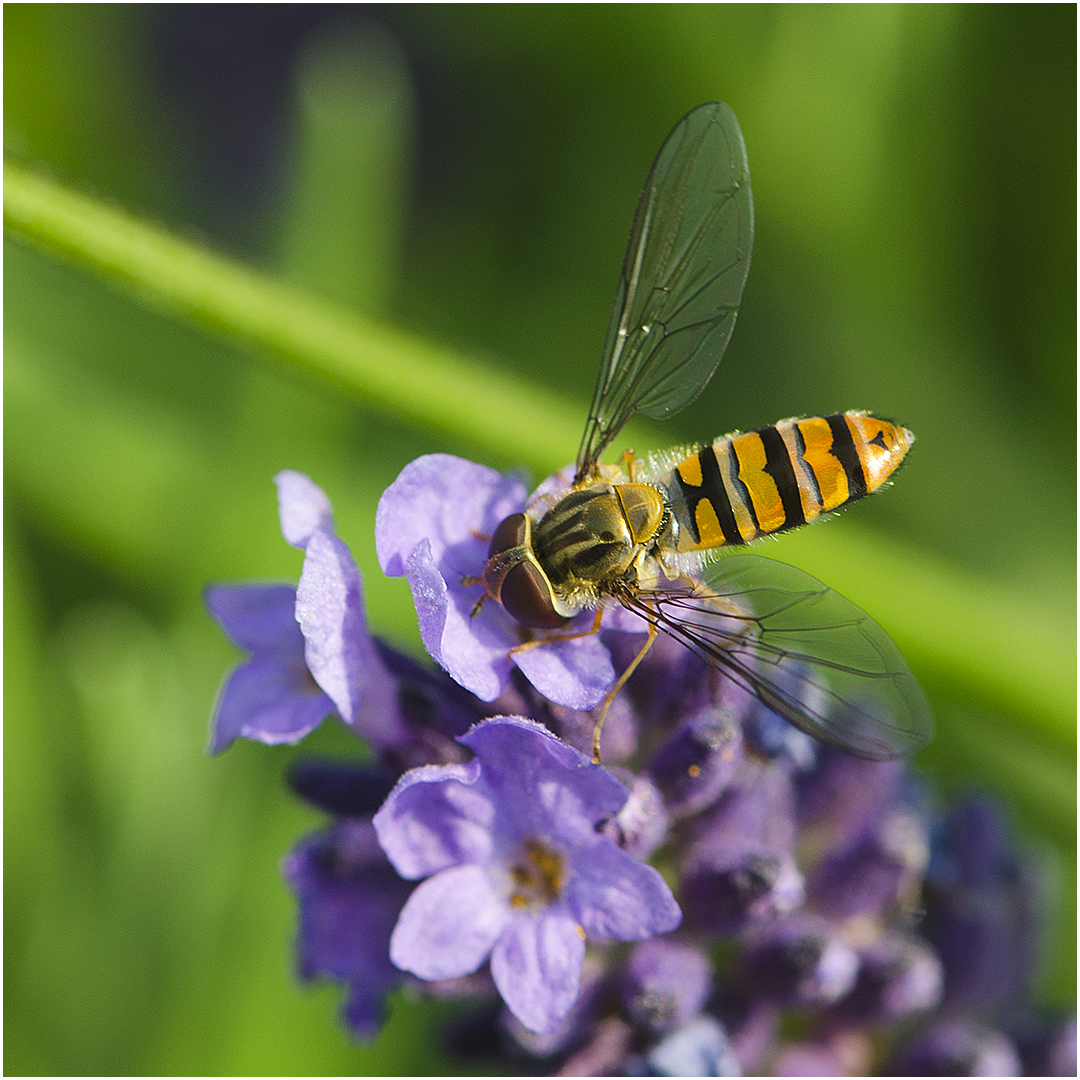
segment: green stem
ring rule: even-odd
[[[7,230],[128,288],[153,306],[269,353],[291,368],[328,379],[356,397],[411,423],[417,423],[484,451],[485,459],[504,464],[525,464],[540,476],[562,465],[578,444],[581,406],[528,380],[433,344],[387,324],[324,301],[307,292],[167,232],[97,198],[71,190],[42,175],[4,161],[4,220]]]

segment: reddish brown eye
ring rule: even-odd
[[[560,627],[569,620],[554,609],[548,585],[540,570],[531,562],[523,561],[515,565],[510,569],[502,583],[500,598],[501,603],[514,619],[526,626],[543,629]]]
[[[488,555],[489,559],[496,555],[522,545],[525,541],[527,530],[526,516],[522,513],[516,513],[503,520],[495,530],[491,538]]]

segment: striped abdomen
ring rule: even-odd
[[[680,527],[677,550],[685,551],[751,542],[761,536],[797,527],[879,489],[898,467],[915,438],[907,429],[864,413],[850,412],[781,422],[759,431],[720,438],[685,459],[657,480],[665,489]]]

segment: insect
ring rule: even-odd
[[[798,569],[747,553],[712,560],[716,552],[813,521],[881,487],[899,466],[914,438],[908,430],[860,411],[793,420],[642,462],[624,453],[622,467],[600,463],[600,457],[635,411],[656,419],[672,415],[698,396],[713,374],[732,333],[749,267],[753,234],[753,207],[744,142],[730,107],[714,102],[691,110],[671,131],[649,173],[632,225],[594,396],[569,492],[544,498],[501,522],[492,536],[481,581],[486,592],[524,626],[553,631],[584,610],[597,610],[614,599],[648,623],[647,643],[605,697],[593,735],[594,760],[600,761],[600,734],[606,709],[660,632],[670,636],[806,733],[866,759],[883,760],[913,752],[928,740],[932,722],[924,694],[887,633],[859,608]]]

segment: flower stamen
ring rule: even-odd
[[[517,909],[531,908],[538,909],[547,907],[559,899],[565,880],[565,868],[562,854],[536,839],[528,838],[523,841],[523,853],[521,858],[510,866],[510,876],[513,883],[513,890],[509,898],[510,905]]]

